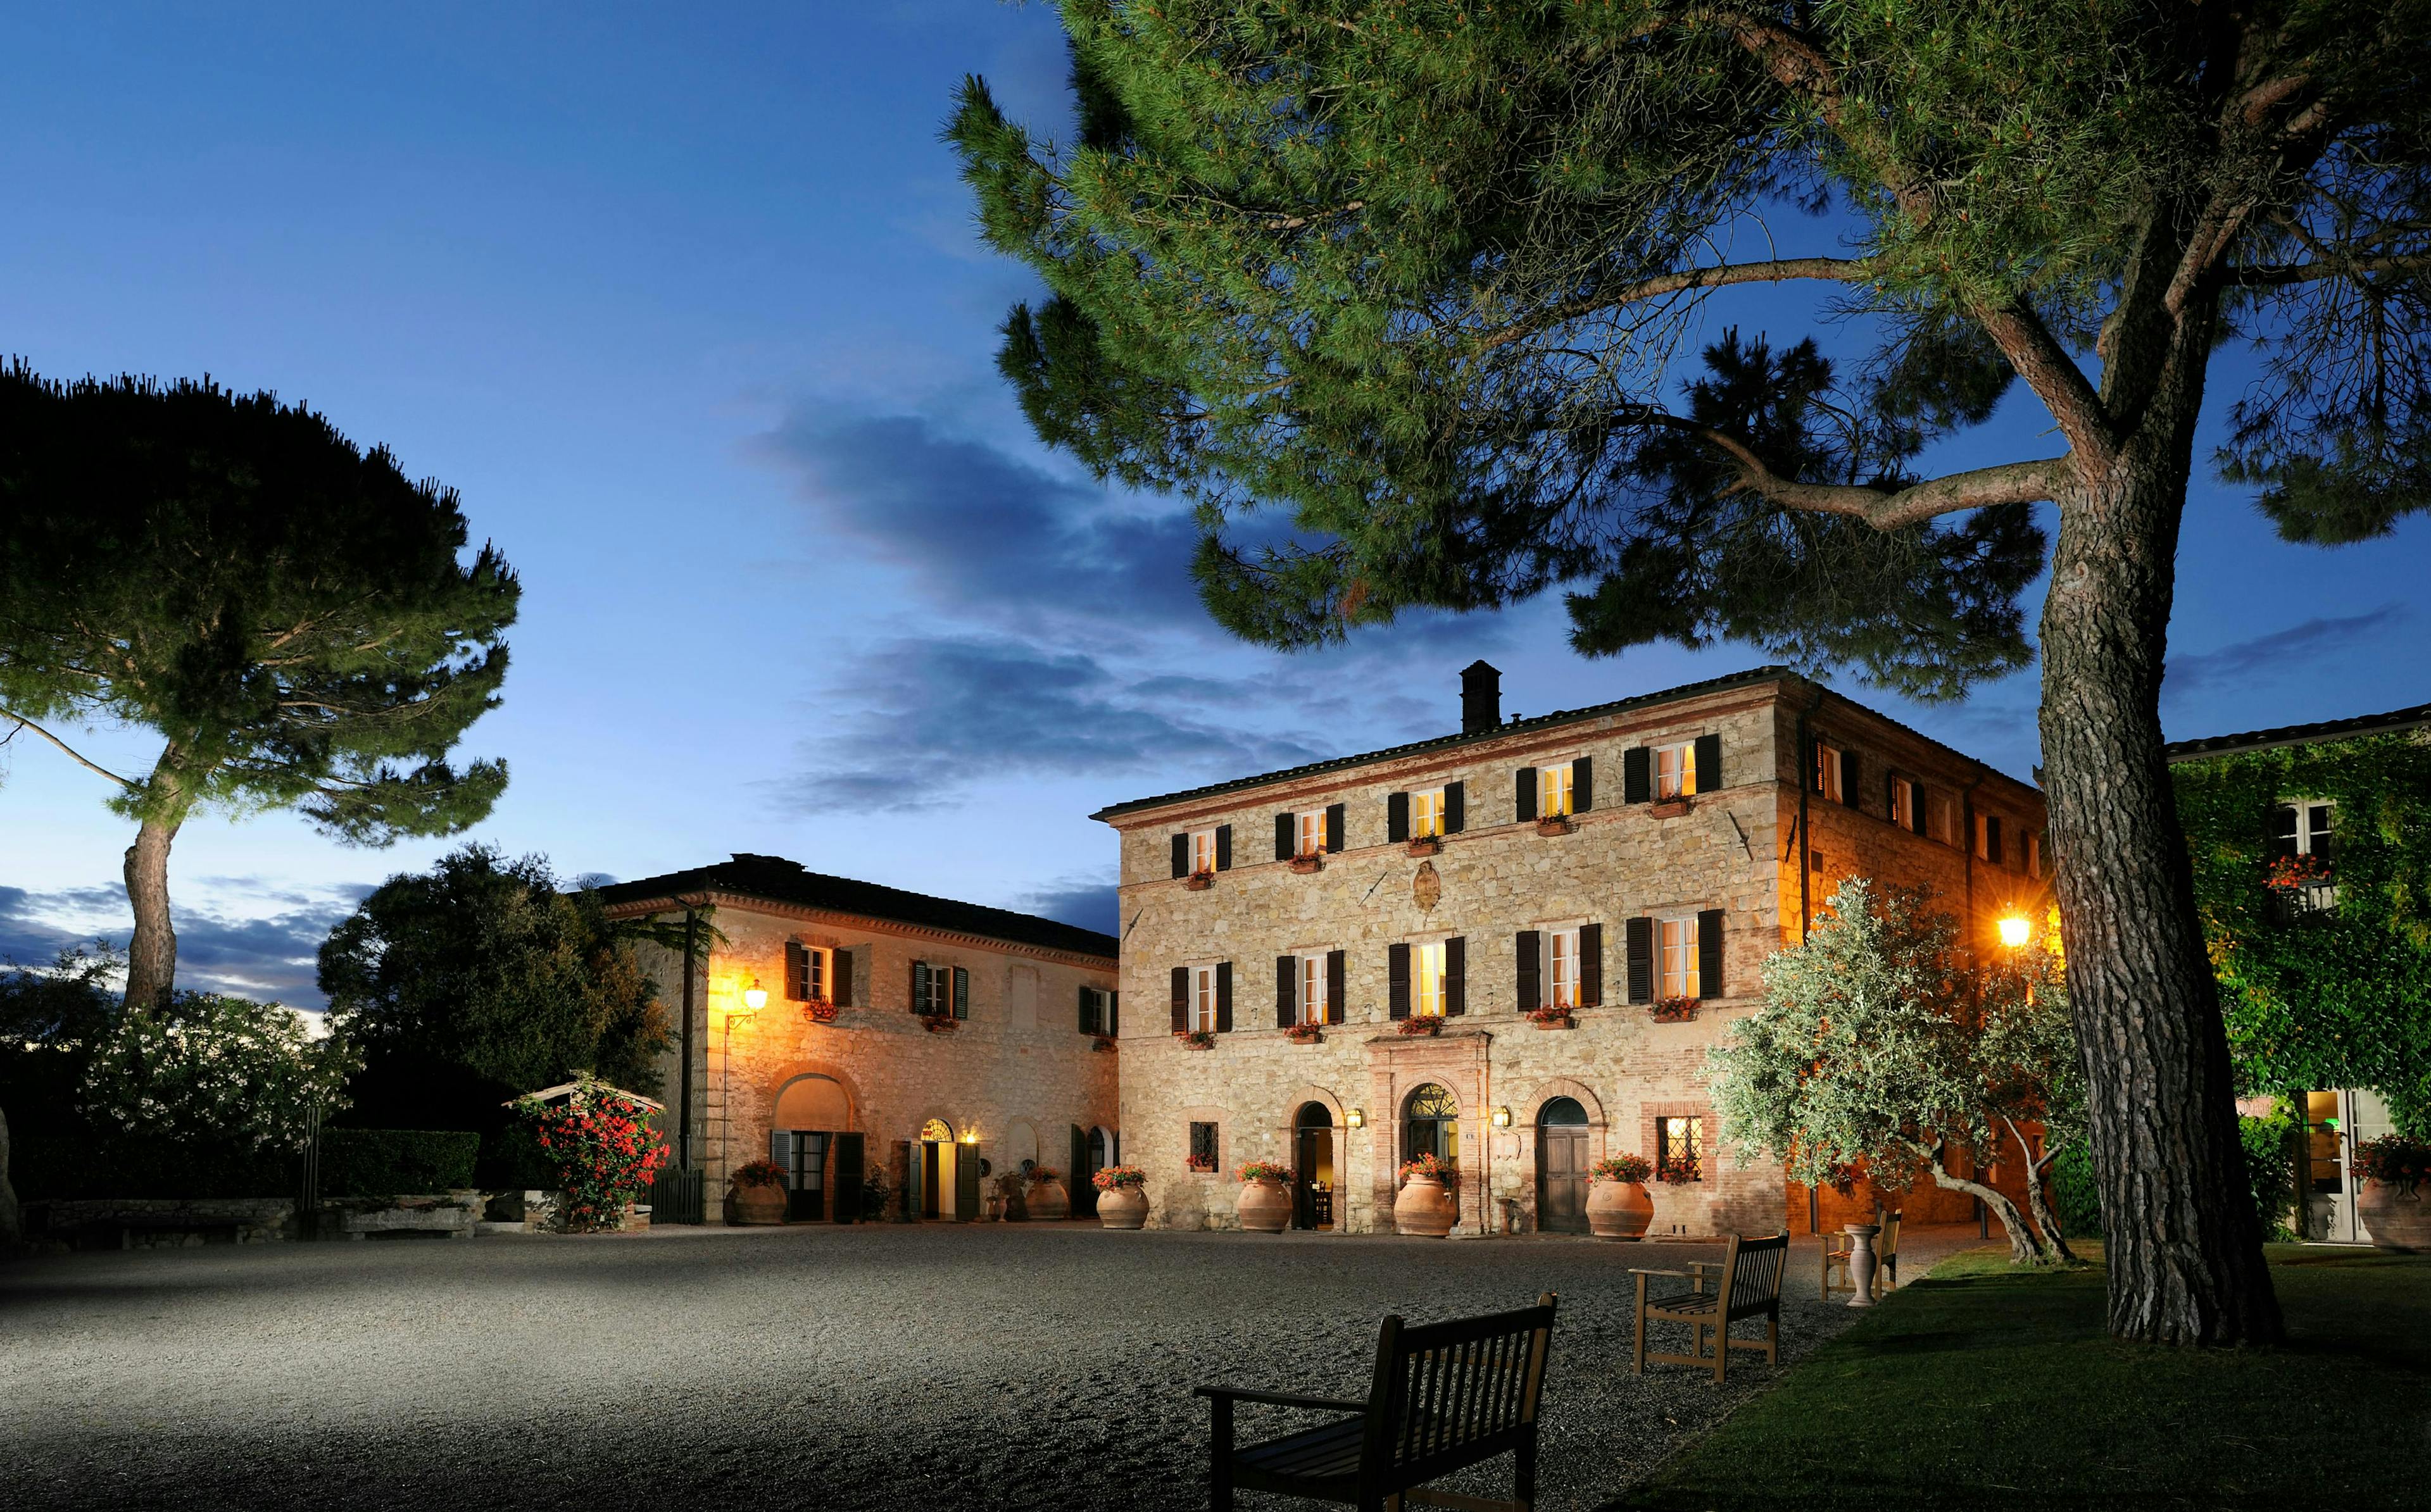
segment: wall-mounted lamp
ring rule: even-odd
[[[1496,1128],[1508,1128],[1512,1122],[1512,1114],[1507,1105],[1498,1105],[1492,1110],[1491,1121]]]
[[[2000,940],[2003,945],[2011,948],[2020,948],[2028,944],[2031,937],[2031,922],[2023,916],[2012,915],[2000,919],[1997,927]]]
[[[755,975],[742,995],[746,1010],[756,1013],[765,1007],[769,996]]]
[[[961,1142],[966,1145],[976,1145],[979,1141],[979,1134],[975,1126],[965,1128],[961,1137]]]
[[[1364,1108],[1352,1107],[1346,1112],[1346,1123],[1349,1128],[1357,1129],[1364,1127],[1365,1122]]]

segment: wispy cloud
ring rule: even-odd
[[[282,1002],[292,1006],[317,1010],[327,1005],[317,984],[317,951],[329,932],[371,889],[365,885],[310,892],[260,886],[246,878],[197,879],[221,886],[197,888],[216,902],[250,891],[267,894],[291,906],[266,915],[243,918],[183,903],[173,906],[173,924],[178,939],[178,986]],[[122,890],[108,887],[77,887],[40,892],[0,885],[0,959],[28,966],[46,964],[63,949],[102,938],[125,944],[133,922]]]
[[[2307,656],[2322,649],[2379,633],[2405,619],[2406,611],[2402,605],[2389,604],[2356,616],[2311,619],[2270,634],[2234,642],[2202,653],[2170,656],[2161,697],[2175,702],[2226,685],[2300,673]]]
[[[1111,935],[1118,934],[1118,893],[1115,881],[1081,877],[1065,878],[1024,895],[1013,906],[1019,909],[1057,921]]]

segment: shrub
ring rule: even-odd
[[[290,1197],[298,1189],[300,1168],[295,1153],[274,1146],[256,1149],[229,1143],[129,1139],[123,1137],[53,1134],[14,1137],[11,1153],[12,1180],[22,1200],[96,1198],[158,1198],[161,1199]]]
[[[2290,1105],[2283,1099],[2275,1111],[2264,1117],[2240,1117],[2238,1124],[2250,1193],[2266,1242],[2287,1242],[2299,1237],[2288,1222],[2295,1201],[2295,1170],[2292,1144],[2298,1122]]]
[[[615,1088],[588,1076],[580,1077],[562,1102],[549,1104],[530,1096],[518,1100],[515,1111],[535,1127],[542,1147],[557,1163],[556,1188],[564,1193],[562,1221],[569,1233],[610,1231],[622,1227],[622,1207],[629,1195],[647,1187],[666,1159],[667,1150],[648,1122],[647,1110]]]
[[[321,1134],[320,1173],[322,1194],[333,1197],[382,1197],[409,1193],[428,1193],[473,1187],[481,1138],[470,1131],[395,1130],[330,1128]]]
[[[2356,1150],[2356,1169],[2362,1179],[2378,1181],[2410,1193],[2431,1177],[2431,1143],[2392,1134],[2360,1143]]]
[[[1611,1182],[1643,1182],[1653,1171],[1652,1164],[1639,1155],[1623,1154],[1610,1156],[1597,1162],[1592,1169],[1592,1175],[1597,1179]]]
[[[2098,1186],[2094,1175],[2088,1143],[2081,1138],[2071,1143],[2054,1159],[2048,1184],[2056,1217],[2067,1234],[2072,1238],[2100,1238],[2104,1233]]]

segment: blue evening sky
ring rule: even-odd
[[[0,345],[47,374],[200,374],[311,403],[355,438],[461,490],[477,535],[496,540],[526,585],[504,706],[476,725],[461,750],[511,762],[511,789],[473,838],[582,873],[632,877],[760,850],[831,872],[1112,927],[1113,834],[1085,817],[1101,804],[1443,732],[1457,723],[1456,669],[1481,654],[1505,669],[1505,709],[1534,714],[1659,689],[1763,660],[1746,646],[1585,661],[1568,651],[1557,600],[1490,617],[1406,624],[1319,656],[1287,656],[1231,644],[1203,620],[1183,572],[1189,523],[1170,503],[1106,490],[1031,440],[992,367],[997,322],[1031,281],[979,245],[940,126],[960,76],[980,72],[1012,110],[1047,130],[1065,122],[1062,39],[1051,8],[974,0],[831,1],[804,7],[16,7],[0,25]],[[2337,554],[2279,544],[2242,497],[2203,477],[2188,511],[2165,716],[2177,738],[2378,710],[2431,699],[2422,659],[2431,527]],[[365,889],[461,841],[347,850],[287,815],[207,815],[188,823],[172,860],[183,980],[317,1005],[310,955],[327,927]],[[80,934],[125,932],[118,861],[129,834],[92,776],[25,736],[0,749],[0,953],[34,961]],[[1915,708],[1850,690],[2020,776],[2036,760],[2031,672],[1954,707]],[[1977,443],[1987,457],[2055,449],[2030,403],[2013,401]],[[152,753],[137,732],[84,732],[104,763],[142,767]],[[1729,311],[1751,324],[1799,307],[1767,294]],[[2244,381],[2224,364],[2215,409]]]

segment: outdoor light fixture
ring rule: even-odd
[[[967,1145],[975,1145],[979,1140],[978,1132],[975,1127],[966,1127],[962,1136],[962,1142]]]
[[[1352,1107],[1346,1113],[1346,1122],[1348,1127],[1355,1129],[1364,1127],[1365,1122],[1364,1108]]]
[[[1491,1117],[1493,1125],[1498,1128],[1508,1128],[1512,1122],[1511,1112],[1507,1105],[1499,1105],[1493,1109]]]
[[[761,985],[756,975],[743,994],[743,1001],[747,1011],[757,1012],[764,1008],[768,996],[767,992]]]
[[[2013,948],[2022,947],[2028,943],[2030,939],[2030,922],[2023,917],[2015,915],[2000,919],[1998,925],[2000,941],[2005,946]]]

